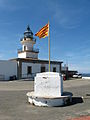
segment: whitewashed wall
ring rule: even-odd
[[[30,52],[32,53],[28,52],[26,54],[26,58],[30,57],[33,58],[38,58],[38,53],[36,53]]]
[[[38,53],[36,53],[30,52],[32,53],[28,52],[24,52],[22,53],[18,53],[18,58],[38,58]]]
[[[28,66],[32,66],[32,73],[36,73],[40,72],[40,67],[41,65],[40,64],[32,63],[27,63],[23,62],[22,65],[22,74],[27,74],[27,68]]]
[[[36,63],[27,63],[23,62],[22,65],[22,73],[23,77],[25,75],[27,75],[27,68],[28,66],[32,66],[32,73],[37,74],[35,73],[40,73],[41,71],[41,66],[45,66],[46,73],[48,70],[48,64],[44,64]],[[53,67],[56,67],[56,72],[58,72],[59,74],[60,70],[60,65],[55,65],[51,64],[51,73],[53,71]]]
[[[5,60],[0,60],[0,74],[2,78],[2,74],[4,76],[4,80],[9,80],[10,76],[16,75],[17,78],[17,62],[13,61]],[[0,79],[1,81],[2,79],[3,78]]]
[[[26,46],[26,50],[32,50],[33,48],[33,44],[30,42],[31,43],[27,42],[29,43],[25,43],[22,45],[22,49],[24,52],[24,46]]]
[[[26,53],[25,52],[23,53],[18,53],[18,58],[26,58]]]
[[[52,64],[51,67],[51,72],[53,72],[53,67],[56,67],[56,72],[60,73],[60,65]]]

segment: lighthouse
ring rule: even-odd
[[[28,25],[25,32],[24,33],[24,34],[20,41],[21,45],[21,49],[18,49],[18,57],[14,59],[11,60],[18,62],[17,63],[17,77],[18,79],[22,79],[29,78],[31,80],[33,80],[37,73],[47,72],[48,70],[48,65],[49,61],[47,60],[42,59],[38,58],[39,50],[40,49],[35,48],[36,40],[34,37],[34,35],[32,31],[29,26],[30,25]],[[60,74],[61,70],[61,66],[63,62],[61,61],[50,61],[51,65],[51,72],[59,72]]]
[[[18,58],[25,58],[38,59],[38,57],[39,49],[34,48],[35,43],[36,45],[36,40],[33,36],[33,33],[30,28],[28,24],[26,31],[24,32],[24,36],[21,40],[21,42],[22,48],[18,50]]]

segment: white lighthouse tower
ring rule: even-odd
[[[33,34],[29,26],[28,26],[26,31],[24,32],[24,36],[21,40],[22,48],[21,50],[18,50],[18,58],[25,58],[38,59],[38,56],[39,50],[34,48],[34,44],[36,43],[36,40],[33,36]]]

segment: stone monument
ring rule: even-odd
[[[31,104],[38,106],[61,106],[66,104],[68,100],[69,101],[71,100],[71,96],[69,95],[64,95],[63,92],[63,79],[61,74],[54,72],[44,72],[42,73],[37,73],[35,78],[34,85],[34,90],[33,92],[29,92],[27,93],[28,101]]]

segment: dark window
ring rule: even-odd
[[[45,72],[45,67],[41,67],[41,72]]]
[[[53,67],[53,72],[56,72],[56,67]]]
[[[24,52],[26,50],[26,46],[24,46]]]
[[[32,72],[32,68],[33,67],[29,66],[27,68],[27,74],[31,74]]]

